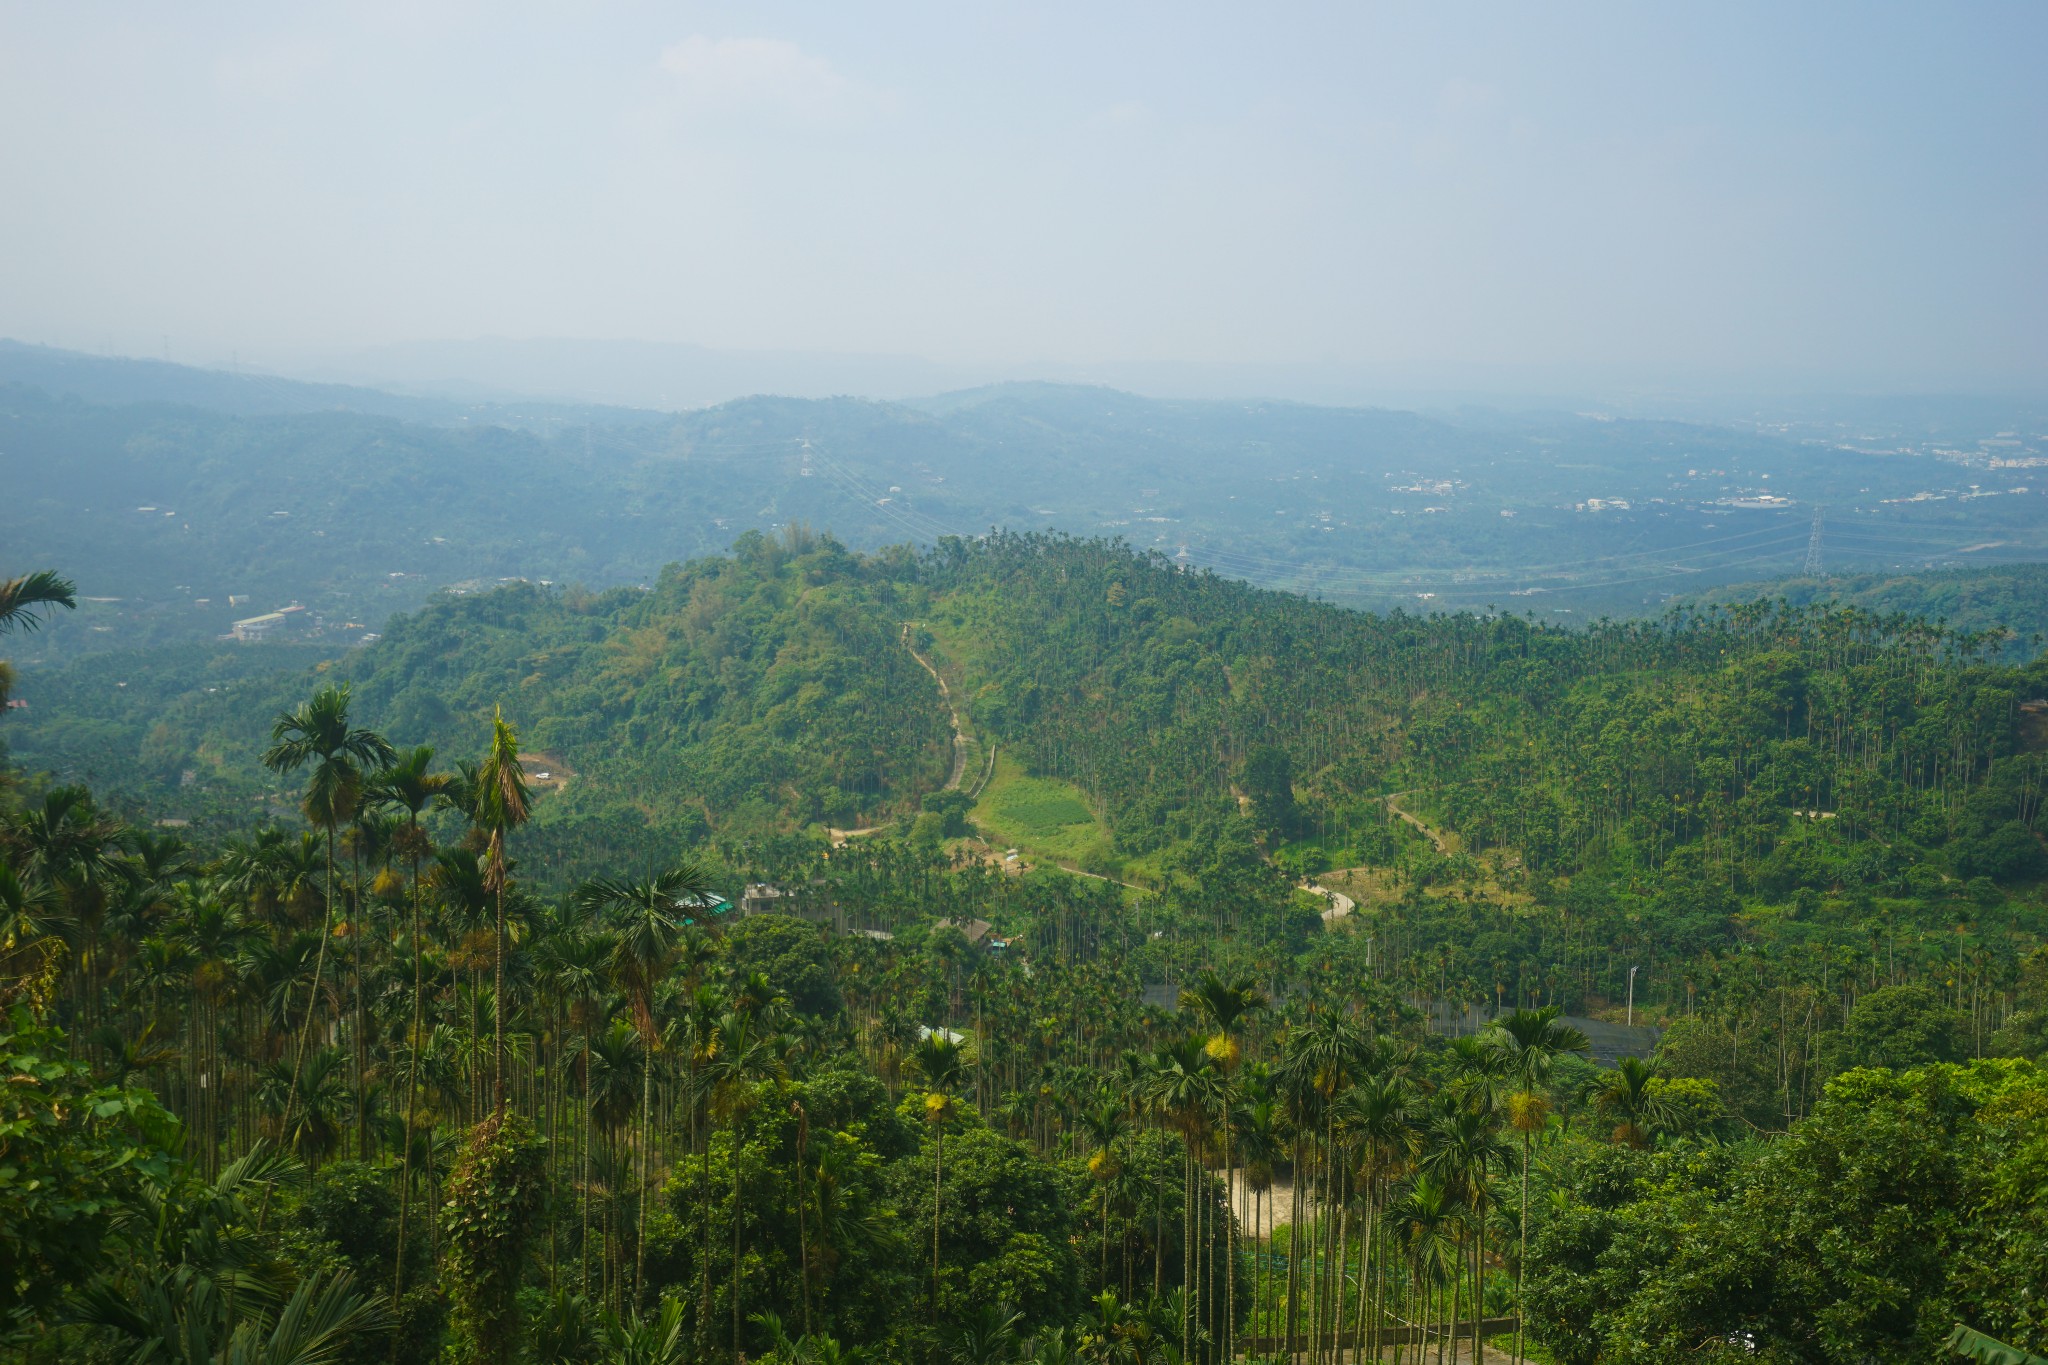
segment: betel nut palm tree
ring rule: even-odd
[[[734,1008],[717,1022],[707,1073],[716,1110],[725,1116],[730,1126],[732,1191],[732,1252],[730,1296],[732,1307],[732,1349],[735,1361],[741,1357],[741,1289],[744,1272],[741,1243],[744,1211],[742,1203],[742,1122],[755,1103],[757,1083],[784,1073],[784,1062],[778,1039],[760,1028],[765,1009],[741,1008],[737,1001]]]
[[[1448,1328],[1451,1313],[1443,1287],[1457,1277],[1461,1255],[1457,1240],[1466,1215],[1447,1186],[1429,1174],[1419,1174],[1409,1185],[1404,1194],[1389,1205],[1382,1219],[1405,1255],[1414,1286],[1422,1292],[1425,1315],[1433,1319],[1441,1311]],[[1439,1356],[1451,1333],[1447,1330],[1439,1336]]]
[[[1622,1057],[1614,1071],[1603,1074],[1594,1089],[1594,1100],[1599,1111],[1615,1122],[1611,1137],[1616,1144],[1641,1149],[1650,1147],[1652,1129],[1668,1117],[1669,1104],[1652,1088],[1658,1074],[1656,1063],[1635,1057]]]
[[[1196,1171],[1202,1139],[1223,1091],[1223,1083],[1202,1040],[1189,1038],[1171,1041],[1154,1052],[1144,1090],[1154,1109],[1183,1138],[1182,1193],[1182,1294],[1180,1298],[1181,1351],[1184,1356],[1191,1352],[1194,1321],[1203,1296],[1196,1280],[1197,1259],[1194,1238],[1197,1178]]]
[[[1223,1173],[1227,1189],[1233,1188],[1232,1143],[1232,1121],[1233,1104],[1231,1082],[1242,1056],[1238,1036],[1245,1016],[1268,1005],[1268,997],[1247,977],[1225,982],[1214,970],[1207,970],[1179,995],[1179,1005],[1205,1019],[1215,1030],[1204,1049],[1222,1074],[1218,1087]],[[1227,1359],[1235,1352],[1235,1197],[1231,1214],[1225,1223],[1226,1307],[1224,1354]]]
[[[379,734],[350,724],[348,685],[321,688],[309,701],[277,717],[271,731],[271,746],[262,753],[263,765],[282,775],[312,765],[302,808],[309,822],[322,830],[325,838],[325,919],[280,1128],[289,1131],[329,943],[333,933],[335,840],[337,827],[352,817],[364,796],[365,768],[389,766],[396,754]]]
[[[494,975],[493,988],[494,1034],[493,1111],[502,1121],[505,1105],[504,973],[506,942],[505,895],[509,865],[506,855],[506,837],[529,819],[530,794],[518,756],[517,733],[498,708],[494,712],[492,736],[487,755],[477,770],[473,790],[475,827],[488,837],[484,857],[486,886],[495,899]]]
[[[1087,1168],[1097,1188],[1100,1224],[1100,1264],[1098,1270],[1098,1290],[1108,1287],[1107,1264],[1109,1237],[1109,1187],[1122,1168],[1115,1146],[1130,1122],[1125,1103],[1106,1089],[1080,1111],[1078,1118],[1080,1130],[1088,1139],[1091,1151],[1087,1159]]]
[[[955,1114],[956,1104],[953,1094],[965,1069],[961,1047],[943,1029],[932,1029],[922,1038],[911,1055],[912,1064],[926,1081],[925,1120],[932,1126],[935,1137],[934,1194],[931,1308],[934,1325],[938,1323],[940,1272],[940,1215],[943,1192],[943,1147],[945,1124]]]
[[[585,882],[573,896],[577,908],[606,922],[612,930],[609,973],[627,999],[648,1060],[642,1071],[638,1233],[644,1249],[646,1195],[652,1181],[650,1125],[652,1109],[653,1055],[661,1044],[661,1033],[653,1014],[654,993],[671,965],[687,916],[683,907],[696,904],[711,892],[710,876],[699,863],[687,861],[640,881],[601,877]],[[644,1250],[636,1251],[636,1293],[644,1267]]]
[[[1485,1238],[1487,1213],[1492,1201],[1492,1186],[1489,1177],[1492,1170],[1506,1164],[1509,1149],[1500,1136],[1494,1117],[1439,1091],[1436,1117],[1428,1135],[1429,1145],[1422,1158],[1422,1169],[1440,1179],[1468,1213],[1473,1247],[1472,1263],[1475,1307],[1484,1303]],[[1484,1340],[1475,1317],[1472,1357],[1476,1365],[1484,1365]],[[1458,1303],[1454,1294],[1454,1313]]]
[[[401,1206],[396,1240],[393,1302],[402,1296],[408,1219],[412,1185],[411,1172],[415,1128],[417,1124],[418,1061],[423,1023],[424,975],[421,862],[432,849],[419,818],[448,788],[450,776],[432,771],[433,746],[421,745],[406,750],[369,781],[370,798],[376,805],[397,807],[407,818],[396,845],[410,865],[411,935],[414,981],[410,1031],[408,1035],[408,1069],[401,1185]]]
[[[1334,1105],[1336,1122],[1346,1141],[1354,1149],[1365,1196],[1365,1264],[1361,1266],[1360,1303],[1364,1303],[1374,1238],[1372,1232],[1379,1219],[1382,1203],[1393,1178],[1409,1165],[1421,1148],[1422,1134],[1417,1124],[1417,1096],[1411,1081],[1397,1074],[1368,1074],[1339,1096]],[[1366,1344],[1368,1358],[1377,1359],[1376,1338]],[[1369,1320],[1375,1334],[1381,1318],[1375,1313]],[[1369,1321],[1363,1311],[1357,1317],[1361,1323]]]
[[[1550,1105],[1542,1088],[1560,1057],[1570,1053],[1584,1054],[1591,1046],[1584,1032],[1561,1021],[1561,1007],[1554,1004],[1531,1010],[1518,1010],[1493,1020],[1486,1031],[1486,1041],[1506,1054],[1515,1088],[1508,1101],[1508,1119],[1522,1140],[1519,1210],[1519,1249],[1516,1273],[1517,1326],[1515,1352],[1518,1360],[1522,1353],[1521,1303],[1527,1262],[1529,1215],[1529,1177],[1533,1138],[1547,1123]]]

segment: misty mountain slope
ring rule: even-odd
[[[303,380],[268,374],[230,371],[132,357],[98,356],[0,338],[0,385],[18,385],[100,404],[165,404],[247,416],[343,412],[449,425],[481,423],[543,429],[568,423],[635,424],[660,417],[646,409],[522,398],[495,393],[475,400],[437,392],[402,392],[350,384]]]
[[[965,382],[960,371],[914,357],[789,350],[751,351],[645,341],[542,338],[479,338],[387,344],[328,358],[313,366],[315,372],[351,383],[408,387],[430,386],[436,391],[502,402],[514,395],[676,410],[713,405],[750,394],[775,393],[821,398],[847,394],[896,396],[927,392]]]
[[[414,398],[348,385],[305,382],[257,374],[241,374],[144,359],[96,356],[0,338],[0,383],[22,385],[95,403],[158,403],[183,405],[248,415],[346,411],[426,421],[444,419],[456,410],[455,405],[435,399]]]
[[[101,407],[17,389],[0,392],[0,444],[15,472],[0,526],[13,555],[26,562],[66,565],[87,597],[119,598],[119,603],[88,603],[84,629],[105,625],[128,642],[220,632],[235,618],[300,600],[334,618],[372,624],[455,581],[583,573],[604,582],[651,570],[659,560],[588,563],[590,546],[605,547],[604,524],[618,463],[603,447],[579,455],[576,465],[552,456],[546,439],[500,427],[454,430],[350,413],[244,416],[153,406]]]
[[[723,549],[744,530],[808,522],[859,550],[1003,528],[1117,536],[1229,575],[1364,606],[1517,607],[1571,619],[1652,609],[1673,592],[1796,571],[1803,557],[1812,505],[1828,506],[1831,565],[1885,567],[2048,554],[2048,520],[2026,479],[1925,454],[1671,422],[1473,412],[1450,419],[1377,409],[1159,400],[1079,385],[1017,384],[949,394],[916,403],[756,397],[684,414],[494,407],[423,422],[363,411],[234,412],[154,402],[91,402],[19,385],[0,390],[0,452],[18,472],[0,529],[20,562],[67,567],[94,603],[38,640],[35,657],[63,657],[92,647],[219,635],[238,617],[299,601],[343,644],[440,590],[516,578],[581,581],[595,588],[650,581],[664,564]],[[94,393],[151,393],[169,367],[78,358]],[[201,372],[176,370],[189,393],[214,382]],[[2031,437],[1999,446],[2029,458]]]

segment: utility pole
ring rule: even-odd
[[[1633,1027],[1633,988],[1639,967],[1632,965],[1629,971],[1627,990],[1627,1025]]]
[[[1808,546],[1803,571],[1804,576],[1817,579],[1825,579],[1822,556],[1822,541],[1824,508],[1817,505],[1814,511]]]

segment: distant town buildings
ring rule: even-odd
[[[295,604],[273,612],[234,621],[230,634],[236,641],[247,643],[270,638],[289,628],[302,628],[309,619],[304,606]]]

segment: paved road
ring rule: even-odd
[[[1350,915],[1356,909],[1356,903],[1352,898],[1331,888],[1323,886],[1312,881],[1300,882],[1300,888],[1322,897],[1329,902],[1329,908],[1322,912],[1322,919],[1327,922]]]

